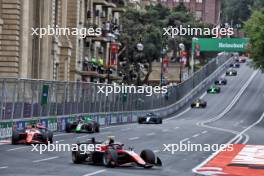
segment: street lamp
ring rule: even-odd
[[[107,43],[109,43],[108,59],[108,64],[107,62],[108,67],[107,76],[107,83],[109,84],[111,83],[110,78],[110,71],[111,57],[111,45],[113,41],[114,41],[116,37],[115,35],[111,33],[107,33]]]

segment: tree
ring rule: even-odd
[[[254,64],[256,68],[260,68],[263,72],[264,70],[264,8],[263,8],[259,10],[255,10],[249,20],[245,23],[244,30],[247,36],[248,38],[249,36],[251,46],[249,50],[254,61]]]

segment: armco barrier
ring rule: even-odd
[[[67,122],[71,122],[76,120],[80,115],[85,116],[89,116],[93,119],[100,123],[101,126],[118,125],[118,124],[131,123],[136,122],[138,116],[142,116],[149,112],[153,112],[165,118],[167,116],[176,112],[192,100],[195,96],[206,88],[213,82],[215,78],[219,76],[227,69],[229,65],[233,58],[230,58],[224,63],[215,70],[211,75],[201,82],[185,96],[175,103],[165,107],[156,109],[140,111],[130,111],[107,113],[95,113],[68,115],[37,118],[21,119],[13,119],[13,121],[8,120],[0,122],[0,139],[4,139],[12,137],[12,129],[14,125],[19,129],[24,129],[27,125],[32,124],[40,123],[45,126],[49,129],[53,131],[65,131],[65,127]],[[196,81],[194,78],[192,81]],[[190,84],[195,84],[190,82]],[[189,81],[191,80],[186,80]]]

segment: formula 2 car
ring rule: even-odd
[[[226,71],[226,76],[237,76],[237,71],[233,69],[229,70]]]
[[[14,128],[12,133],[12,137],[11,142],[13,145],[18,144],[32,144],[41,143],[48,144],[48,142],[53,143],[53,133],[45,127],[40,125],[31,125],[27,127],[26,128],[26,129],[22,131],[19,131]]]
[[[93,137],[91,140],[90,138],[87,142],[81,143],[77,143],[78,147],[78,149],[72,151],[72,159],[73,163],[78,164],[80,164],[86,162],[91,163],[89,164],[103,165],[107,167],[115,167],[119,166],[132,165],[141,167],[146,168],[151,168],[154,166],[162,166],[162,162],[161,162],[160,158],[156,157],[153,151],[149,150],[144,150],[139,154],[135,153],[132,148],[126,149],[124,149],[124,144],[114,142],[114,140],[115,139],[111,138],[103,142],[96,141]],[[88,147],[83,147],[81,146],[86,146],[84,145],[90,146],[91,150],[82,151],[82,148],[84,148],[88,149]],[[91,145],[93,146],[95,147],[91,147]]]
[[[241,63],[245,63],[246,61],[246,57],[244,56],[242,56],[238,58],[237,57],[236,62]]]
[[[207,89],[207,93],[213,94],[220,93],[221,89],[221,88],[214,85],[213,85]]]
[[[140,117],[138,117],[138,123],[141,124],[162,124],[162,118],[153,113],[148,113],[144,116]]]
[[[215,85],[226,85],[227,83],[227,79],[223,78],[219,78],[221,79],[215,80]]]
[[[197,99],[191,104],[191,108],[206,108],[207,104],[207,102],[201,99]]]
[[[230,66],[232,68],[240,68],[240,64],[238,63],[231,63]]]
[[[66,126],[65,130],[67,133],[74,132],[80,133],[83,132],[87,132],[91,133],[98,132],[100,131],[100,127],[99,123],[98,123],[90,118],[85,118],[81,116],[82,117],[78,117],[80,118],[74,122],[70,123],[67,123]]]

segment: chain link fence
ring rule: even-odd
[[[73,114],[87,113],[106,112],[135,111],[155,109],[171,105],[178,101],[182,98],[212,73],[229,58],[226,54],[213,59],[206,65],[199,70],[192,76],[189,79],[178,85],[168,87],[168,93],[164,94],[160,93],[154,93],[150,96],[146,96],[146,93],[130,93],[126,94],[120,93],[111,93],[107,96],[103,93],[99,91],[100,87],[105,85],[102,84],[79,82],[65,82],[38,80],[20,79],[4,78],[0,78],[0,120],[18,119],[25,118],[68,115]]]

